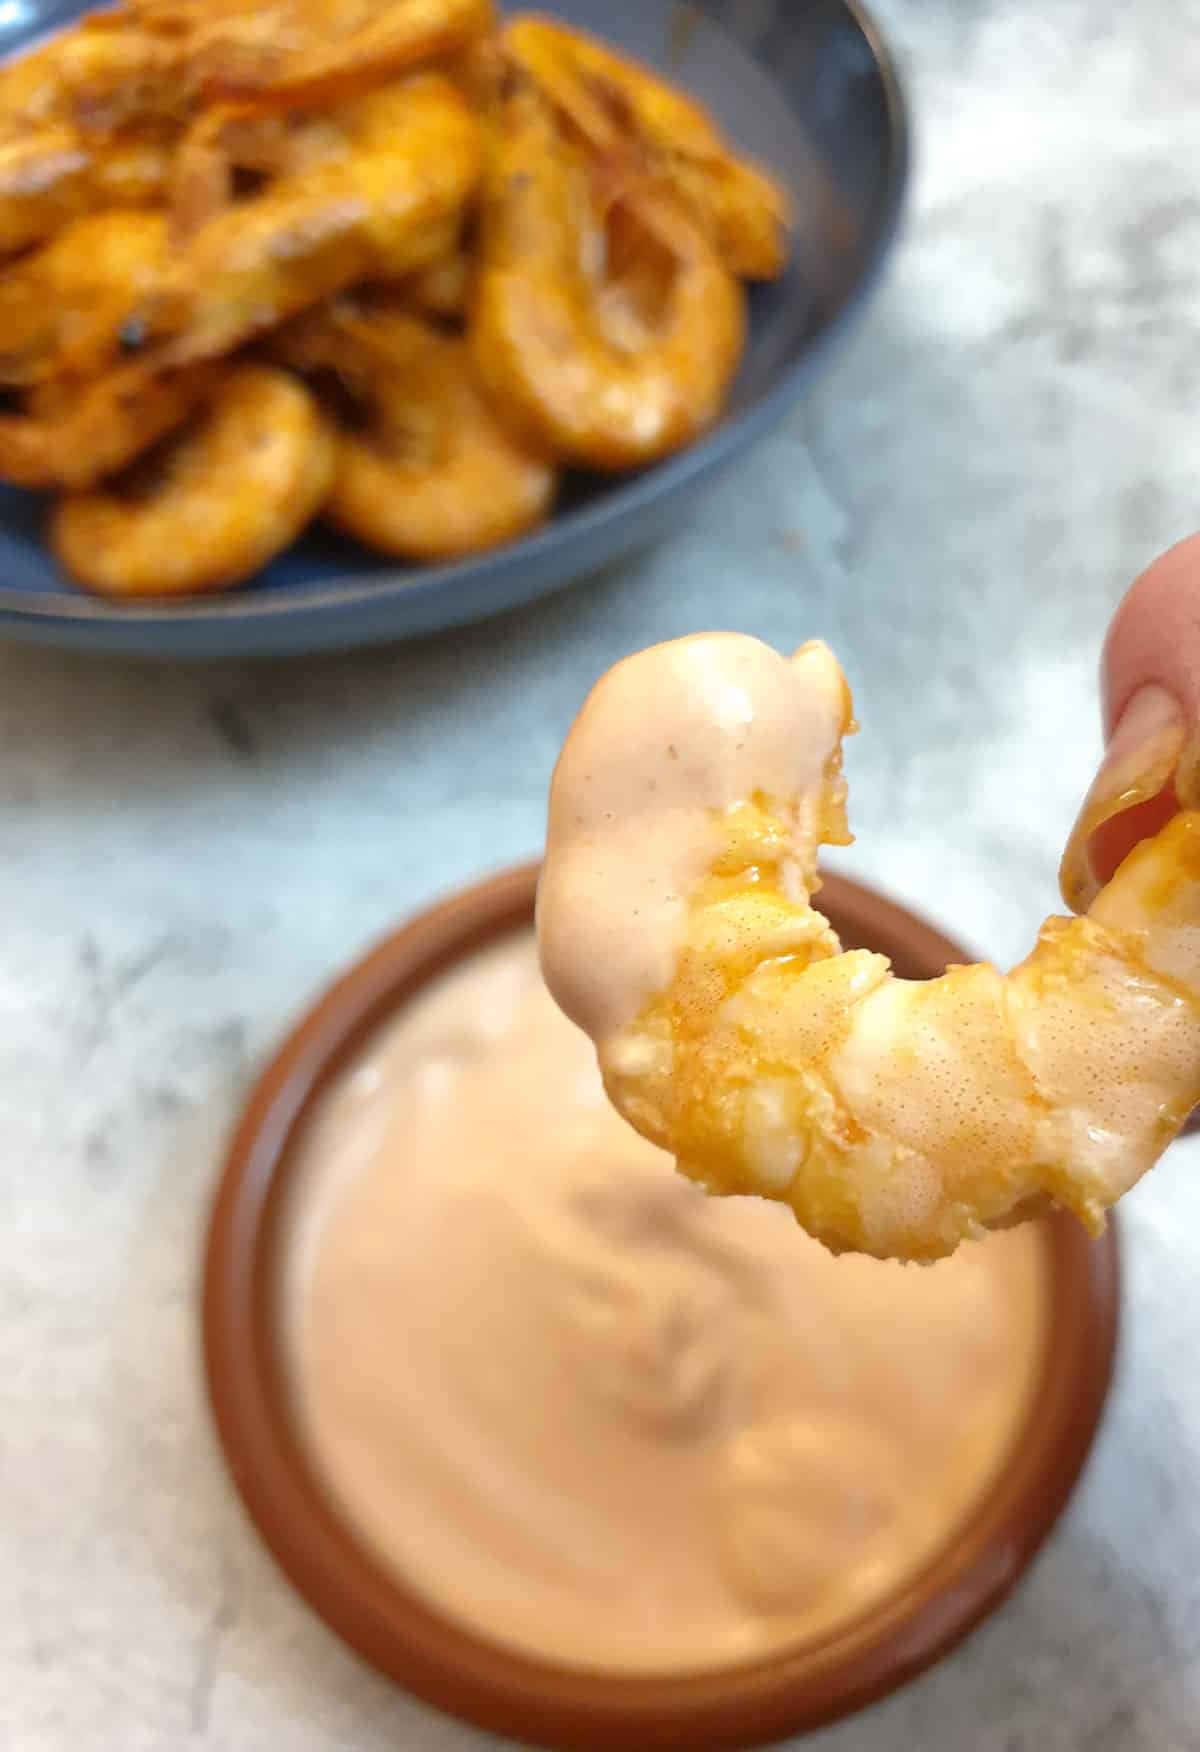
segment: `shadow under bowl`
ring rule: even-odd
[[[275,1312],[275,1290],[294,1147],[319,1096],[401,1006],[460,958],[532,922],[537,866],[529,865],[494,876],[421,913],[360,960],[310,1010],[262,1074],[232,1140],[212,1216],[203,1283],[203,1332],[207,1379],[218,1432],[235,1483],[261,1535],[296,1588],[339,1636],[382,1672],[453,1715],[533,1744],[611,1752],[742,1747],[816,1727],[889,1693],[941,1658],[1000,1603],[1025,1571],[1062,1512],[1093,1444],[1111,1377],[1119,1313],[1118,1243],[1113,1229],[1094,1242],[1064,1213],[1045,1219],[1051,1273],[1049,1333],[1042,1377],[1009,1463],[943,1549],[903,1587],[834,1633],[739,1667],[663,1678],[584,1672],[527,1657],[457,1624],[380,1566],[336,1512],[316,1480],[293,1426]],[[968,958],[961,947],[899,905],[847,878],[826,877],[820,902],[846,945],[886,953],[900,976],[924,979]]]

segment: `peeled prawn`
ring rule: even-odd
[[[321,411],[306,389],[285,373],[248,364],[229,369],[198,416],[143,473],[96,491],[63,496],[50,520],[52,545],[62,567],[87,589],[109,597],[168,596],[221,589],[246,580],[295,539],[319,509],[333,477],[333,441]]]
[[[732,149],[702,107],[632,59],[621,55],[597,39],[546,17],[527,15],[512,20],[502,33],[505,52],[567,116],[580,136],[596,151],[616,156],[635,149],[639,157],[629,170],[661,177],[683,195],[707,227],[731,272],[744,279],[774,279],[785,267],[792,203],[785,189],[765,171]]]
[[[34,388],[25,411],[0,417],[0,479],[31,490],[54,487],[85,488],[124,468],[185,420],[213,383],[209,366],[195,366],[168,373],[135,361],[80,384],[51,382]]]
[[[649,265],[655,286],[652,311],[635,324],[623,304],[621,322],[605,327],[606,288],[588,264],[602,233],[590,199],[586,168],[565,141],[544,98],[522,84],[505,97],[485,191],[481,256],[471,324],[472,347],[483,383],[493,399],[563,457],[588,467],[614,470],[640,466],[689,443],[717,417],[741,357],[745,319],[743,293],[704,234],[668,195],[642,190],[617,203],[607,215],[610,259],[618,233],[635,265],[630,272],[631,303],[640,301],[633,289]]]
[[[278,341],[300,369],[336,371],[357,413],[338,437],[335,475],[324,514],[342,530],[381,552],[434,562],[489,548],[515,537],[548,515],[558,476],[550,460],[507,427],[480,393],[467,346],[399,308],[385,307],[356,314],[352,308],[315,313]]]
[[[174,364],[221,355],[300,311],[363,279],[398,279],[446,255],[458,234],[463,209],[475,189],[479,168],[479,128],[456,90],[445,78],[419,76],[356,101],[338,118],[346,144],[336,157],[278,180],[262,197],[216,214],[180,251],[158,291],[139,309],[131,310],[126,327],[161,362]]]
[[[544,971],[558,1001],[595,1039],[609,1097],[638,1131],[673,1153],[682,1172],[716,1193],[754,1193],[789,1204],[802,1226],[832,1249],[924,1260],[948,1253],[962,1240],[1060,1205],[1098,1233],[1106,1211],[1156,1161],[1200,1097],[1200,783],[1194,750],[1174,770],[1183,813],[1133,851],[1080,917],[1048,919],[1030,956],[1006,975],[987,964],[957,967],[925,983],[895,978],[884,956],[842,947],[815,906],[817,846],[847,842],[840,740],[853,725],[846,681],[826,646],[807,644],[789,662],[753,639],[710,634],[651,649],[621,663],[597,684],[568,738],[554,778],[538,915]],[[1080,892],[1077,846],[1063,888]],[[1173,760],[1147,780],[1166,782]]]

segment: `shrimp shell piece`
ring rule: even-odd
[[[660,251],[671,263],[660,318],[645,329],[641,346],[630,346],[628,333],[605,331],[603,291],[585,265],[595,231],[582,181],[580,160],[564,140],[543,98],[522,84],[506,96],[485,188],[481,255],[470,335],[482,382],[490,396],[564,459],[600,470],[624,470],[647,463],[689,443],[717,418],[741,356],[745,330],[744,294],[701,231],[675,204],[658,193],[635,190],[618,201],[646,251]]]
[[[618,156],[635,148],[642,172],[658,176],[684,198],[706,226],[731,271],[742,279],[777,279],[788,261],[788,231],[794,219],[792,198],[778,180],[729,145],[702,106],[662,80],[631,57],[622,56],[595,37],[532,13],[512,19],[502,34],[503,52],[535,81],[594,151]]]
[[[557,485],[557,471],[547,457],[504,424],[482,395],[465,341],[444,335],[397,304],[377,304],[360,315],[348,304],[301,319],[291,336],[279,339],[300,368],[335,370],[360,409],[360,416],[338,436],[335,475],[324,515],[337,527],[378,551],[419,560],[440,561],[483,550],[512,539],[547,517]]]
[[[146,332],[149,356],[170,365],[223,355],[264,330],[364,279],[398,279],[448,254],[457,235],[464,206],[474,192],[480,168],[479,128],[456,89],[440,76],[421,75],[357,101],[339,119],[347,145],[339,156],[280,179],[260,198],[216,214],[180,252],[158,292],[132,318]]]
[[[897,979],[883,955],[843,949],[813,900],[817,845],[841,837],[840,742],[851,712],[816,708],[845,685],[831,652],[810,644],[789,662],[752,640],[714,636],[644,651],[601,680],[568,738],[555,778],[538,916],[550,988],[593,1032],[609,1098],[637,1130],[675,1155],[678,1169],[716,1194],[758,1194],[787,1204],[803,1227],[831,1249],[910,1259],[935,1259],[989,1228],[1009,1226],[1056,1204],[1096,1234],[1108,1209],[1155,1163],[1200,1098],[1200,812],[1188,807],[1128,857],[1081,918],[1048,918],[1030,955],[1006,975],[987,963],[955,968],[928,982]],[[574,957],[570,932],[595,929],[578,911],[578,870],[606,867],[621,824],[601,814],[598,800],[618,798],[664,857],[658,887],[672,885],[676,844],[708,847],[684,882],[674,935],[662,938],[662,985],[588,1016],[607,973]],[[738,801],[727,790],[736,757],[722,728],[732,699],[755,772],[738,768]],[[755,783],[769,772],[818,775],[792,794]],[[653,742],[630,732],[631,701],[654,708]],[[1185,790],[1196,801],[1192,759],[1180,763]]]
[[[149,481],[128,480],[91,492],[63,496],[51,516],[51,542],[60,564],[86,589],[108,597],[176,596],[223,589],[248,579],[297,537],[321,506],[333,476],[333,440],[315,399],[289,375],[259,365],[230,367],[193,424],[171,441],[165,456],[156,459]]]
[[[82,385],[49,383],[34,392],[28,412],[0,417],[0,478],[25,489],[86,488],[121,470],[185,420],[212,385],[212,367],[196,366],[175,372],[163,372],[136,361]]]

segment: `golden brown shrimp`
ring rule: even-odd
[[[778,181],[730,147],[701,106],[633,60],[620,55],[599,40],[547,18],[529,14],[510,21],[502,35],[505,52],[561,110],[592,148],[611,155],[637,148],[642,169],[669,182],[703,220],[731,271],[743,279],[774,279],[782,272],[787,260],[787,235],[793,212],[790,197]]]
[[[61,126],[11,140],[0,140],[0,255],[11,254],[38,243],[87,210],[92,190],[92,155],[73,127]]]
[[[177,121],[187,108],[188,95],[181,77],[181,44],[144,29],[125,12],[116,10],[97,12],[22,55],[0,65],[0,136],[7,138],[61,124],[77,125],[85,131],[105,137],[133,125]]]
[[[435,59],[450,56],[486,31],[492,22],[492,0],[356,0],[271,0],[267,3],[199,17],[191,42],[191,60],[201,84],[212,94],[286,105],[338,102],[372,89]]]
[[[138,339],[160,363],[176,364],[221,355],[298,312],[363,279],[398,279],[446,255],[458,233],[462,212],[476,185],[480,156],[478,127],[453,85],[437,76],[418,76],[357,101],[338,117],[348,146],[336,159],[278,180],[261,197],[218,213],[178,255],[155,296],[129,314],[125,336]]]
[[[155,284],[166,260],[167,228],[162,212],[113,209],[77,220],[37,253],[25,257],[0,276],[0,386],[26,386],[56,375],[94,376],[112,361],[118,327],[130,304]]]
[[[466,342],[443,334],[402,307],[377,302],[360,313],[348,303],[306,317],[277,339],[294,364],[303,370],[334,370],[357,413],[338,438],[335,476],[324,514],[337,526],[378,551],[434,562],[485,549],[514,538],[546,517],[553,499],[558,474],[549,459],[504,425],[480,392]]]
[[[202,112],[184,133],[178,147],[171,182],[170,201],[173,238],[178,245],[187,242],[210,221],[236,203],[239,176],[265,180],[299,176],[347,150],[347,134],[334,117],[266,111],[248,104],[221,104]]]
[[[960,1241],[1058,1204],[1098,1233],[1106,1210],[1156,1161],[1200,1097],[1200,787],[1195,749],[1176,771],[1184,813],[1131,854],[1081,918],[1048,920],[1030,957],[1005,976],[988,964],[954,968],[925,983],[895,978],[881,954],[845,951],[812,902],[818,844],[847,842],[840,739],[852,725],[849,693],[832,653],[810,643],[789,662],[753,639],[711,634],[655,648],[621,663],[597,685],[567,741],[554,778],[539,916],[544,971],[559,1002],[596,1039],[609,1097],[638,1130],[673,1153],[681,1171],[716,1193],[756,1193],[788,1203],[804,1228],[834,1249],[924,1260],[951,1252]]]
[[[643,266],[628,276],[619,325],[605,329],[606,297],[585,259],[595,242],[596,222],[579,157],[564,140],[544,99],[520,83],[505,97],[485,194],[481,254],[471,330],[475,358],[487,393],[549,447],[584,467],[618,470],[645,464],[692,441],[718,415],[741,356],[745,322],[743,293],[703,233],[669,197],[658,192],[636,191],[612,204],[608,214],[608,255],[621,274],[623,252]],[[654,265],[648,278],[660,288],[636,345],[631,345],[632,288],[648,262]]]
[[[64,124],[0,141],[0,256],[12,254],[40,243],[95,207],[145,208],[161,200],[169,175],[170,150],[166,140],[152,135],[92,139]]]
[[[85,488],[125,467],[185,420],[212,384],[212,367],[196,366],[174,372],[161,372],[135,361],[81,385],[48,383],[34,390],[24,412],[0,416],[0,479],[25,488]]]
[[[262,366],[244,365],[230,368],[194,421],[130,477],[95,491],[64,496],[53,511],[50,538],[61,565],[85,588],[109,597],[170,596],[222,589],[246,580],[295,539],[319,509],[333,476],[333,439],[320,410],[307,390],[286,374]]]

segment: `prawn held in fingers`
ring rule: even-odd
[[[745,279],[775,279],[786,265],[788,229],[792,221],[792,200],[780,183],[729,146],[701,105],[599,40],[548,18],[530,14],[513,19],[502,32],[505,52],[556,106],[593,150],[611,157],[633,156],[633,166],[641,175],[658,178],[682,196],[704,224],[731,272]]]
[[[1186,755],[1177,772],[1184,812],[1131,854],[1081,918],[1048,920],[1031,955],[1006,976],[987,964],[955,968],[927,983],[896,979],[882,955],[842,947],[813,903],[818,845],[847,842],[840,742],[851,725],[850,699],[839,666],[824,645],[805,645],[790,662],[752,639],[713,634],[651,649],[620,664],[597,684],[567,741],[554,778],[539,914],[544,972],[560,1005],[594,1037],[610,1098],[634,1127],[675,1155],[680,1170],[716,1193],[757,1193],[789,1204],[802,1226],[833,1249],[926,1260],[952,1251],[961,1240],[1059,1204],[1097,1232],[1107,1209],[1154,1163],[1200,1097],[1200,787]]]
[[[564,138],[546,102],[531,88],[520,83],[505,98],[485,191],[481,256],[470,330],[474,355],[487,392],[545,445],[580,466],[614,471],[646,464],[692,441],[717,417],[740,359],[745,327],[744,295],[701,230],[671,198],[656,191],[633,190],[600,215],[596,208],[585,162]],[[594,273],[589,262],[607,245],[608,278]],[[605,323],[614,307],[619,320]]]
[[[290,341],[283,335],[284,353],[301,369],[334,370],[348,393],[356,415],[338,437],[335,475],[324,514],[338,527],[378,551],[436,562],[489,548],[514,537],[546,518],[553,500],[558,474],[550,460],[504,424],[480,392],[466,342],[446,336],[399,307],[368,308],[359,314],[348,303],[300,320]]]
[[[230,367],[195,420],[130,478],[92,492],[64,496],[52,513],[51,540],[62,566],[87,589],[109,597],[168,596],[220,589],[245,581],[296,538],[318,510],[329,489],[333,470],[333,439],[321,411],[306,389],[286,374],[261,366]]]

